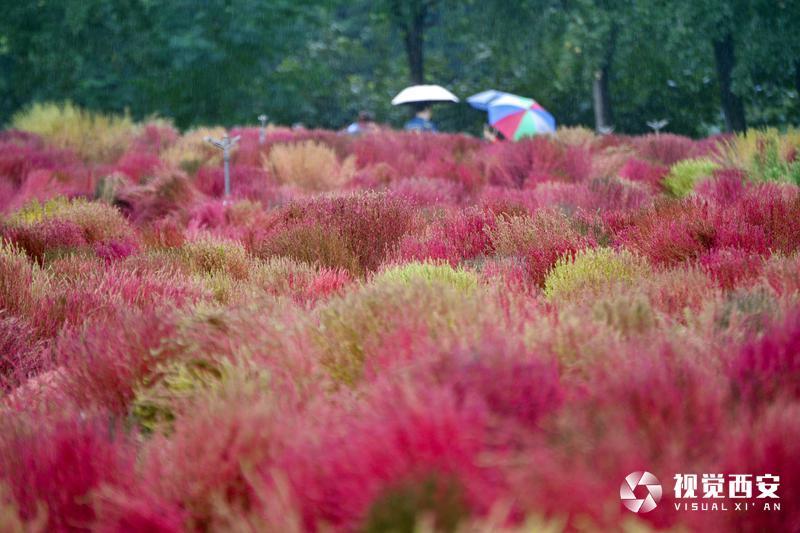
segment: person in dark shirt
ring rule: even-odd
[[[436,132],[438,131],[435,125],[431,120],[432,110],[430,105],[426,105],[419,108],[415,116],[404,125],[404,130],[408,131],[429,132]]]

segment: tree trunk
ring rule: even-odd
[[[410,77],[412,84],[424,84],[424,26],[427,9],[423,3],[414,11],[404,31],[404,41],[409,67]]]
[[[613,59],[615,54],[615,49],[618,29],[615,24],[611,29],[607,40],[605,53],[599,68],[594,72],[593,81],[593,103],[595,118],[595,123],[596,131],[602,132],[613,126],[613,117],[609,85],[609,81]]]
[[[593,84],[593,104],[594,110],[596,131],[600,132],[605,131],[612,126],[612,118],[610,98],[608,83],[609,65],[597,70],[594,75]]]
[[[428,15],[436,0],[391,0],[390,9],[394,22],[401,32],[409,68],[410,80],[413,84],[423,84],[425,79],[424,72],[424,36]]]
[[[723,38],[713,41],[713,46],[717,72],[720,88],[720,97],[727,131],[742,132],[746,130],[746,120],[744,106],[741,98],[732,91],[732,73],[736,64],[734,43],[732,33],[728,33]]]

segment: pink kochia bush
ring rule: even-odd
[[[231,197],[225,197],[221,157],[202,143],[202,130],[182,135],[165,120],[132,126],[126,145],[102,164],[86,160],[29,132],[0,131],[0,531],[313,531],[785,531],[798,530],[800,515],[791,505],[800,496],[800,192],[787,166],[763,172],[744,164],[764,149],[745,138],[603,135],[575,128],[518,142],[485,143],[469,136],[381,131],[355,137],[331,131],[268,127],[263,145],[254,127],[232,128],[242,138],[231,159]],[[675,509],[674,474],[736,473],[779,476],[781,511],[697,512]],[[619,502],[619,486],[630,471],[653,472],[662,481],[663,499],[650,513],[631,513]],[[289,160],[292,179],[278,176],[269,156],[311,145],[343,173],[308,175],[303,158]],[[715,161],[714,173],[673,197],[663,185],[675,164],[699,157]],[[786,157],[794,157],[796,140],[786,134]]]
[[[3,418],[0,442],[0,474],[11,490],[21,522],[34,522],[39,515],[46,517],[48,531],[72,531],[94,521],[93,492],[106,485],[125,485],[131,478],[134,457],[133,449],[124,433],[101,414],[82,414],[68,410],[58,415],[16,415]]]
[[[277,215],[261,240],[256,246],[257,254],[263,257],[278,255],[312,262],[316,261],[325,266],[345,268],[355,274],[362,274],[376,269],[390,250],[410,228],[411,214],[407,203],[400,197],[385,194],[365,193],[354,193],[342,196],[323,197],[310,201],[291,204]],[[331,249],[332,243],[340,249]]]
[[[652,188],[659,188],[662,180],[670,172],[668,167],[633,158],[631,158],[619,171],[620,176],[634,182],[644,183]]]
[[[585,148],[577,146],[563,146],[556,142],[541,137],[523,140],[518,143],[506,143],[496,144],[487,150],[487,173],[490,184],[511,187],[520,187],[533,188],[541,183],[550,181],[581,182],[587,180],[591,173],[591,156]]]
[[[475,258],[493,252],[489,231],[494,227],[495,217],[492,212],[473,208],[448,213],[439,221],[430,227],[421,235],[412,233],[405,236],[399,243],[397,247],[398,259],[402,261],[427,260],[443,260],[455,265],[463,261]]]

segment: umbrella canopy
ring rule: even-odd
[[[554,117],[539,104],[532,99],[508,94],[492,100],[488,105],[489,123],[509,139],[517,140],[522,137],[555,132],[556,126]]]
[[[495,90],[486,90],[468,97],[467,102],[473,107],[482,111],[488,111],[488,107],[491,102],[501,96],[508,95],[506,92]]]
[[[410,103],[429,102],[459,102],[459,98],[446,89],[438,85],[415,85],[404,89],[392,99],[392,104],[397,105]]]

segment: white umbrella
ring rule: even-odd
[[[459,98],[446,89],[438,85],[414,85],[406,88],[393,98],[391,104],[396,105],[409,103],[424,102],[428,101],[433,102],[459,102]]]

